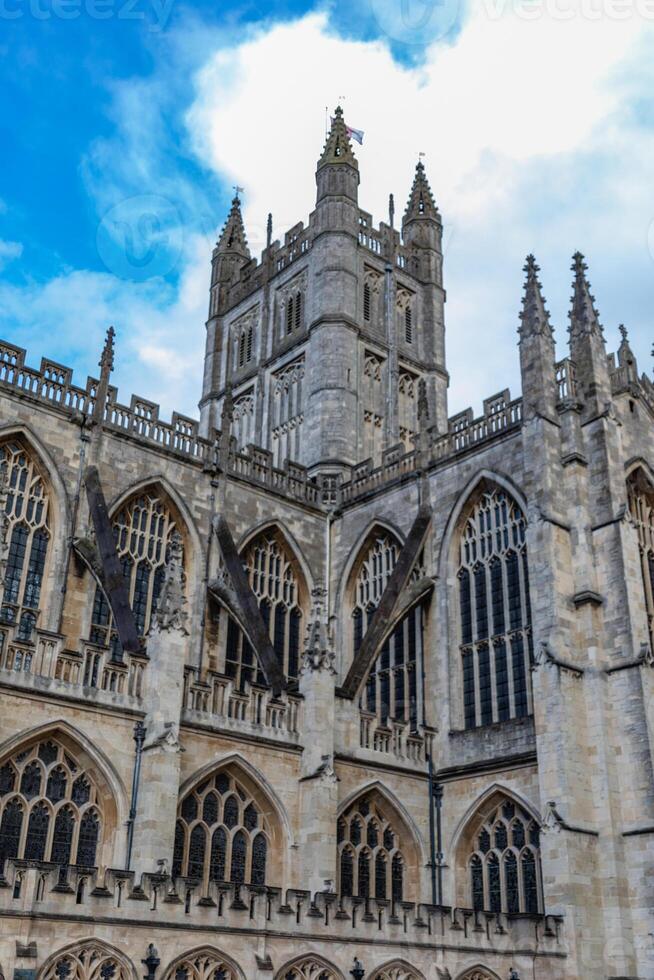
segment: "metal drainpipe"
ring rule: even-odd
[[[433,763],[431,754],[428,755],[428,776],[429,798],[429,820],[430,842],[430,858],[431,880],[432,904],[437,905],[436,854],[436,846],[434,820],[434,811],[435,807],[434,792]]]
[[[436,809],[437,841],[436,862],[437,860],[437,905],[443,905],[443,878],[442,880],[443,866],[442,831],[441,821],[443,793],[443,786],[439,783],[435,783],[433,787],[433,792]]]
[[[131,867],[131,863],[134,827],[137,807],[138,793],[140,777],[142,750],[146,732],[145,726],[140,719],[135,725],[133,738],[136,746],[135,751],[135,758],[133,774],[130,807],[128,820],[127,837],[127,849],[125,870],[129,871]]]

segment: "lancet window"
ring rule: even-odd
[[[421,716],[422,690],[419,681],[423,656],[423,610],[419,604],[409,611],[385,641],[370,671],[360,705],[366,711],[376,715],[379,722],[386,725],[391,719],[409,724],[411,730],[416,730]],[[356,656],[397,560],[400,548],[398,542],[389,532],[379,529],[372,537],[365,549],[355,576],[353,592],[353,649]],[[422,563],[420,558],[412,576],[417,577],[421,575]]]
[[[297,564],[279,534],[270,529],[256,537],[244,551],[243,560],[251,587],[258,601],[263,620],[269,630],[272,644],[286,677],[293,680],[297,679],[299,667],[300,645],[303,633],[302,617],[303,587],[297,571]],[[237,687],[242,689],[246,683],[265,683],[255,654],[245,634],[231,616],[225,615],[226,625],[224,656],[225,673],[234,679]]]
[[[17,752],[0,766],[0,869],[9,858],[51,862],[63,865],[95,866],[102,825],[102,817],[97,788],[91,775],[82,768],[56,739],[50,738]]]
[[[0,446],[0,551],[6,560],[0,617],[5,622],[16,625],[17,639],[29,640],[38,620],[42,597],[42,587],[51,535],[50,524],[50,502],[43,478],[31,454],[17,441],[12,440]]]
[[[172,539],[178,532],[174,516],[165,501],[153,490],[147,490],[130,499],[120,510],[113,521],[117,552],[121,565],[138,633],[142,638],[147,634],[163,583],[164,571]],[[95,593],[90,638],[92,642],[104,646],[109,646],[114,656],[119,656],[121,651],[110,606],[104,590],[98,585]],[[95,684],[94,678],[86,677],[84,683]]]
[[[538,914],[542,908],[542,894],[540,856],[540,829],[538,824],[525,810],[507,798],[488,817],[478,831],[473,842],[474,849],[468,861],[470,900],[472,908],[494,912]]]
[[[282,971],[280,976],[280,980],[338,980],[338,976],[336,972],[324,964],[322,961],[310,957],[294,964],[287,969]]]
[[[290,334],[301,329],[303,322],[304,315],[303,306],[303,293],[299,290],[288,294],[286,301],[286,334]]]
[[[250,389],[234,399],[232,429],[232,435],[236,437],[238,449],[244,450],[250,443],[254,441],[254,424],[255,402],[253,389]]]
[[[239,329],[237,335],[237,367],[241,368],[251,362],[253,356],[254,326],[252,320],[248,320]]]
[[[458,580],[460,640],[463,680],[464,721],[466,729],[527,715],[531,712],[531,691],[529,682],[532,647],[528,568],[525,538],[526,522],[518,504],[502,489],[490,486],[479,493],[467,516],[460,538]]]
[[[53,960],[47,970],[42,975],[42,980],[132,980],[132,973],[128,966],[117,953],[114,953],[102,944],[91,941],[76,948],[67,950]]]
[[[273,375],[271,390],[271,433],[273,457],[276,465],[281,467],[286,459],[298,461],[301,456],[301,435],[304,418],[303,407],[304,359],[300,358]]]
[[[339,861],[340,895],[399,901],[403,901],[405,886],[405,861],[398,831],[384,814],[371,795],[364,797],[351,806],[338,821],[337,836]]]
[[[646,479],[641,469],[637,470],[631,477],[628,483],[628,498],[630,514],[637,530],[640,560],[650,643],[654,651],[654,488]]]
[[[383,428],[385,395],[384,390],[385,362],[383,358],[370,351],[366,351],[364,356],[362,386],[362,397],[364,417],[364,425],[362,459],[372,459],[374,467],[380,465],[383,445]]]
[[[261,808],[241,782],[228,770],[221,770],[185,795],[179,806],[174,842],[173,875],[200,879],[206,887],[210,881],[223,881],[264,885],[266,881],[270,836]]]
[[[207,950],[201,950],[175,963],[173,969],[169,971],[166,980],[238,980],[236,973],[229,963],[225,961],[223,957],[213,951]]]

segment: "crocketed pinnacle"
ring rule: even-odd
[[[531,336],[540,335],[553,336],[549,312],[546,308],[541,284],[538,275],[540,269],[533,254],[528,254],[523,270],[526,275],[520,320],[519,333],[523,339]]]
[[[102,374],[110,374],[114,367],[114,349],[115,331],[113,325],[107,329],[106,337],[99,364]]]
[[[340,105],[335,112],[322,154],[318,162],[318,168],[328,165],[341,164],[348,164],[358,170],[358,163],[354,155],[353,149]]]
[[[414,179],[403,220],[403,224],[415,218],[428,217],[440,221],[440,214],[436,205],[425,171],[424,164],[420,160],[416,166]]]
[[[586,274],[588,267],[581,252],[575,252],[571,268],[574,273],[573,292],[571,299],[571,309],[569,314],[570,324],[569,330],[572,338],[588,334],[596,334],[603,341],[603,331],[595,305],[595,300],[590,291],[590,284],[587,279]]]
[[[250,254],[241,211],[240,200],[238,193],[233,199],[229,215],[221,233],[218,243],[218,252],[234,252],[250,259]]]

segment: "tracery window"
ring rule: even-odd
[[[475,500],[461,533],[458,578],[460,639],[463,679],[464,724],[468,728],[528,715],[531,711],[531,689],[528,681],[532,656],[532,644],[527,553],[525,539],[526,521],[516,502],[502,488],[490,487],[482,491]]]
[[[129,500],[112,520],[117,552],[122,568],[139,636],[144,637],[150,628],[152,616],[155,611],[163,582],[165,567],[172,538],[178,531],[172,512],[162,498],[153,490],[148,490]],[[104,591],[98,584],[96,588],[93,608],[90,641],[110,648],[114,657],[120,657],[121,650],[110,606]],[[85,684],[94,684],[93,677],[85,677]]]
[[[419,604],[409,611],[385,641],[370,671],[361,701],[361,708],[376,715],[380,723],[386,725],[390,719],[408,722],[412,730],[416,730],[421,716],[422,692],[419,680],[423,655],[423,609]],[[370,540],[358,567],[354,584],[353,605],[353,649],[356,656],[397,560],[400,548],[395,538],[382,529],[378,529]],[[421,557],[413,573],[413,578],[418,578],[423,573]]]
[[[237,883],[265,884],[269,850],[270,833],[261,809],[241,782],[226,770],[222,770],[190,791],[180,803],[174,841],[173,876],[184,876],[200,879],[206,888],[209,881],[227,881]]]
[[[97,849],[101,834],[102,818],[96,785],[90,774],[84,771],[56,739],[49,738],[24,750],[20,750],[0,766],[0,869],[8,858],[53,862],[62,865],[95,866]]]
[[[628,480],[628,500],[630,513],[636,527],[638,537],[641,568],[650,643],[651,647],[654,651],[654,489],[649,483],[641,470],[637,470]]]
[[[421,980],[421,975],[411,969],[403,964],[390,964],[375,972],[371,980]]]
[[[338,980],[338,975],[322,961],[309,957],[300,962],[293,964],[289,969],[283,969],[280,975],[280,980]]]
[[[271,435],[273,458],[276,466],[281,467],[286,459],[299,461],[301,457],[301,432],[304,419],[303,404],[304,358],[300,358],[288,365],[272,376],[271,393]]]
[[[382,357],[370,351],[366,351],[364,355],[362,386],[361,384],[364,421],[362,459],[372,459],[375,466],[380,465],[383,445],[383,426],[385,399],[384,385],[385,367],[385,362]]]
[[[405,452],[410,452],[415,448],[414,441],[417,431],[417,406],[419,377],[404,369],[400,369],[398,387],[399,435],[400,441],[404,444]]]
[[[49,501],[43,479],[32,457],[18,441],[11,440],[0,447],[0,505],[2,525],[0,529],[6,550],[6,566],[0,618],[5,622],[17,625],[17,639],[29,640],[38,619],[42,585],[51,533],[50,528]]]
[[[474,851],[469,859],[468,866],[471,905],[475,909],[494,912],[517,913],[521,912],[538,914],[541,910],[540,829],[538,823],[522,808],[511,800],[505,799],[487,818],[474,837]]]
[[[236,973],[228,962],[218,954],[210,950],[201,950],[188,956],[174,964],[174,968],[168,973],[166,980],[238,980]]]
[[[397,830],[384,814],[372,795],[367,795],[354,803],[338,821],[337,836],[339,861],[340,895],[402,901],[404,896],[405,858],[400,848],[400,838]]]
[[[234,399],[232,427],[232,435],[236,438],[238,448],[241,450],[245,449],[254,439],[254,420],[255,402],[253,389],[250,389]]]
[[[258,601],[263,620],[269,630],[272,644],[286,677],[295,681],[298,675],[302,629],[302,585],[297,572],[297,563],[277,531],[270,529],[257,536],[247,547],[242,557],[250,585]],[[226,632],[223,638],[225,673],[234,680],[240,690],[248,683],[264,684],[265,680],[252,647],[244,633],[232,617],[226,614]]]
[[[120,957],[102,944],[90,941],[75,949],[65,951],[51,962],[49,967],[42,975],[41,980],[132,980],[133,974]]]

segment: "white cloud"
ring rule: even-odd
[[[0,239],[0,270],[2,270],[7,264],[15,259],[20,257],[23,251],[23,247],[22,243],[13,241]],[[2,203],[0,200],[0,212]]]

